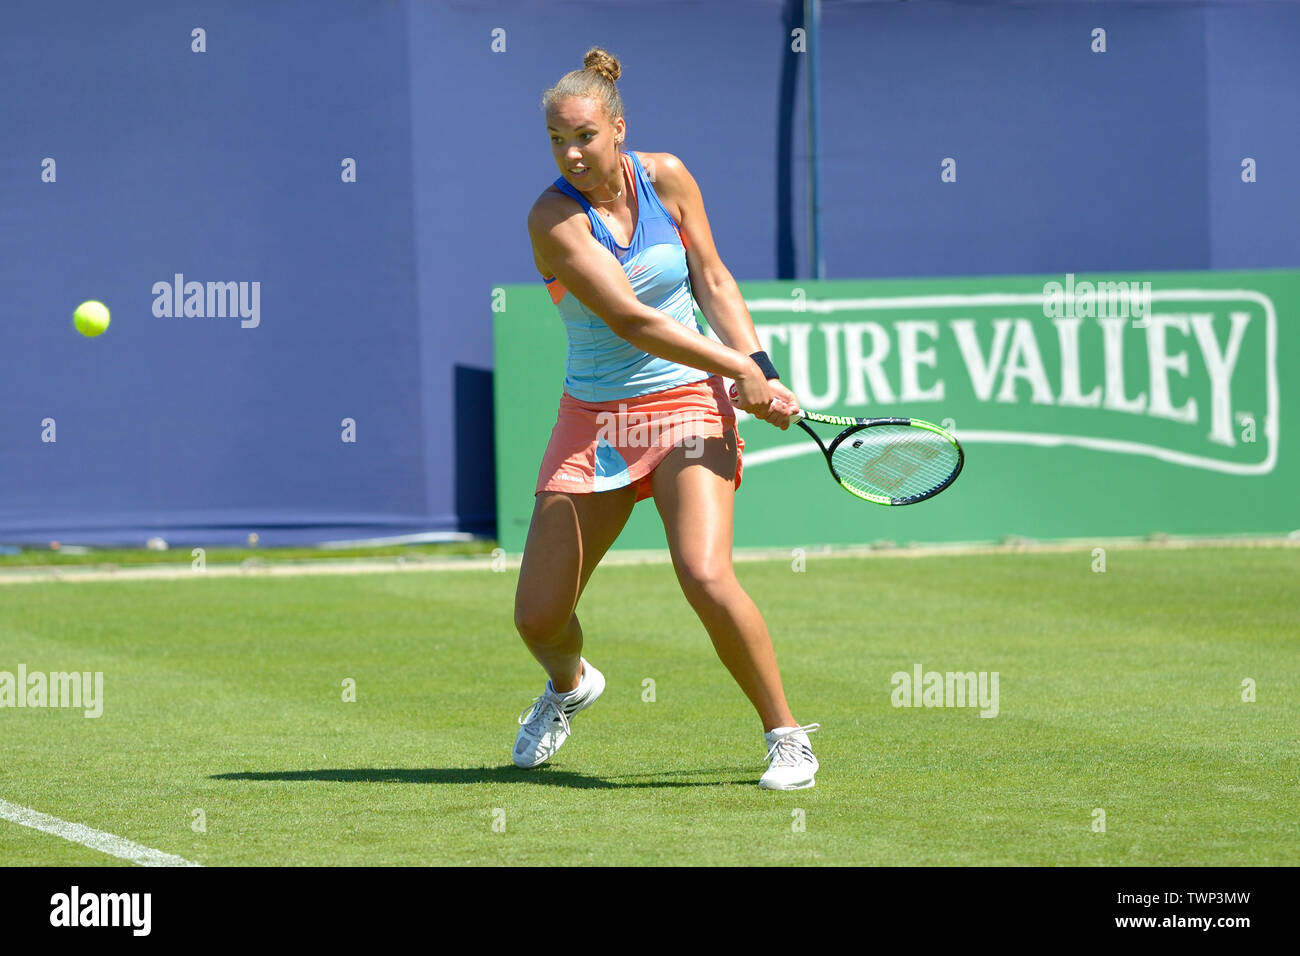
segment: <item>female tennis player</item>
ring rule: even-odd
[[[566,741],[573,716],[596,701],[606,687],[603,675],[582,657],[583,635],[575,610],[590,575],[625,525],[637,500],[654,497],[680,585],[708,632],[718,655],[755,708],[764,726],[768,765],[759,787],[784,790],[812,787],[818,765],[806,736],[820,725],[799,726],[789,710],[766,623],[732,572],[733,496],[741,480],[741,442],[722,376],[735,380],[735,406],[784,430],[798,409],[798,400],[780,381],[760,345],[742,296],[715,249],[699,188],[683,164],[673,154],[622,151],[627,128],[616,83],[622,71],[617,58],[596,47],[584,57],[584,69],[568,73],[542,97],[551,147],[561,175],[535,202],[527,219],[535,261],[566,327],[568,342],[566,378],[557,419],[541,468],[516,598],[515,627],[549,677],[544,691],[520,717],[513,762],[523,768],[541,765]],[[692,294],[720,341],[709,339],[696,322]]]

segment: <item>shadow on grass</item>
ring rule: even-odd
[[[210,779],[249,781],[376,783],[441,784],[523,783],[578,788],[612,789],[640,788],[707,787],[756,783],[758,773],[753,771],[742,777],[734,777],[745,768],[725,768],[618,774],[596,777],[549,767],[524,770],[509,765],[496,767],[457,768],[368,768],[230,772],[211,775]],[[667,779],[702,775],[710,778],[701,780]]]

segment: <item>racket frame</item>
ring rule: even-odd
[[[868,419],[840,416],[823,415],[819,413],[804,411],[797,424],[814,439],[824,455],[830,473],[840,487],[859,498],[879,505],[898,506],[916,503],[936,496],[954,482],[964,468],[964,450],[955,437],[939,426],[917,419],[896,417]],[[835,449],[850,436],[878,425],[901,425],[921,428],[933,432],[951,443],[956,450],[958,455],[956,467],[943,483],[928,491],[920,494],[897,498],[863,492],[846,484],[835,469],[832,458]],[[843,430],[827,446],[816,432],[807,425],[809,421],[816,423],[844,426]]]

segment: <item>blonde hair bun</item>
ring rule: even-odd
[[[598,47],[593,47],[584,56],[584,68],[600,74],[612,83],[616,82],[621,77],[621,65],[618,59],[607,51]]]
[[[572,97],[590,97],[602,105],[606,115],[611,123],[624,115],[623,103],[615,82],[621,75],[620,61],[612,54],[600,47],[592,47],[584,57],[584,68],[566,73],[557,84],[544,92],[541,106],[546,111],[556,101]]]

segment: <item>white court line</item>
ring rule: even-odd
[[[97,581],[169,580],[209,578],[289,576],[458,571],[492,572],[493,558],[485,555],[471,558],[417,560],[400,563],[391,558],[352,559],[340,562],[329,559],[279,564],[272,561],[251,568],[238,565],[211,565],[201,573],[187,565],[120,567],[86,566],[47,566],[35,568],[0,569],[0,586],[23,583]],[[832,546],[811,541],[806,553],[822,558],[848,558],[923,557],[995,554],[1026,551],[1055,552],[1102,547],[1131,548],[1300,547],[1300,527],[1289,532],[1206,537],[1174,535],[1153,542],[1141,536],[1031,540],[1017,538],[1013,547],[993,541],[934,543],[907,543],[906,547],[883,550],[868,543]],[[670,564],[672,554],[665,548],[612,550],[602,560],[602,565]],[[790,548],[741,547],[733,550],[734,562],[790,560]],[[762,454],[788,450],[788,456],[818,452],[812,443],[801,443],[765,450]],[[505,555],[505,567],[516,571],[521,565],[522,553]]]
[[[13,804],[0,798],[0,818],[24,826],[60,837],[64,839],[142,866],[158,867],[173,866],[202,866],[197,863],[153,849],[115,835],[79,824],[70,822],[24,807]]]

